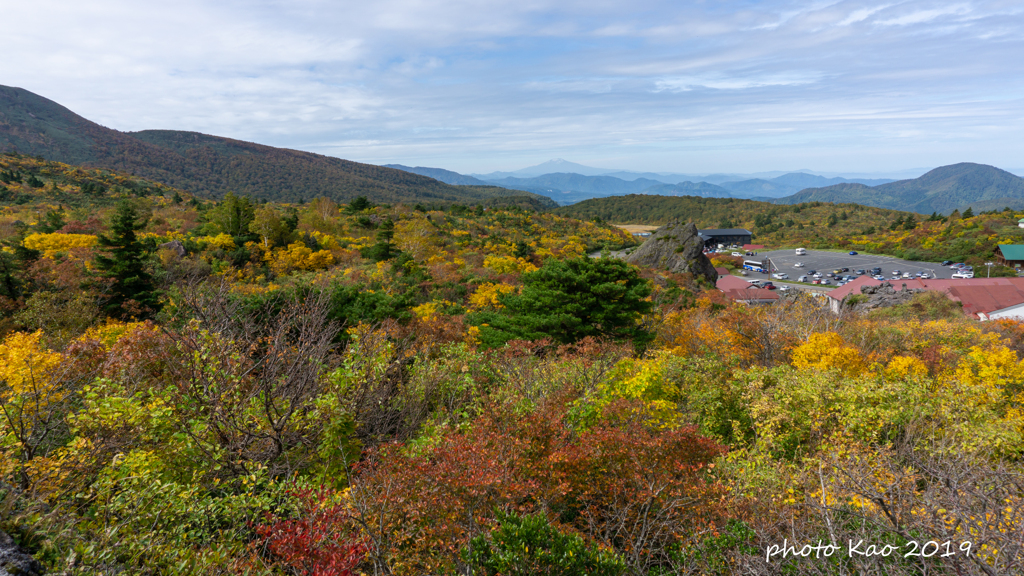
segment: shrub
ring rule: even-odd
[[[589,545],[578,535],[561,533],[549,523],[543,514],[520,516],[498,512],[499,526],[492,530],[488,537],[481,535],[472,539],[468,547],[463,550],[463,557],[470,566],[488,576],[523,576],[541,574],[552,576],[617,576],[625,571],[625,563],[613,553]]]

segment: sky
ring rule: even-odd
[[[880,173],[970,161],[1012,169],[1024,167],[1024,1],[786,1],[452,0],[296,0],[276,1],[0,0],[6,26],[0,38],[0,84],[26,88],[103,125],[123,131],[150,129],[190,130],[372,163],[439,167],[466,173],[512,170],[558,158],[604,168],[677,173],[750,172],[805,169],[835,173]]]

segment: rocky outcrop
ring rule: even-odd
[[[10,535],[0,531],[0,576],[42,576],[45,571],[42,564],[18,546]]]
[[[175,240],[159,245],[159,248],[171,251],[176,254],[179,258],[185,256],[187,252],[182,243],[178,240]]]
[[[657,230],[638,248],[626,257],[627,261],[637,265],[665,269],[677,273],[691,273],[695,278],[703,278],[713,286],[717,280],[717,273],[713,265],[703,252],[704,244],[694,223],[683,224],[678,221],[673,221]]]
[[[920,290],[907,289],[905,283],[899,291],[888,282],[877,285],[867,285],[861,286],[861,296],[856,298],[847,297],[846,302],[853,310],[865,311],[908,303],[913,299],[915,295],[924,291]]]

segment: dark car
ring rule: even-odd
[[[858,255],[858,252],[854,251],[850,251],[849,254],[850,255]]]
[[[882,269],[879,267],[875,267],[870,271],[872,275],[877,275],[882,273]]]
[[[807,273],[807,275],[812,276],[818,272],[815,270],[808,270]]]
[[[953,261],[949,260],[944,260],[940,265],[945,267],[953,264]]]
[[[866,271],[863,269],[859,269],[857,270],[856,270],[855,274],[859,276],[866,274]]]
[[[844,267],[840,269],[842,270],[840,271],[845,272],[849,272],[849,268],[845,267]]]

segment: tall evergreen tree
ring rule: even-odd
[[[131,316],[146,317],[157,310],[158,302],[152,279],[145,266],[147,251],[135,233],[143,229],[148,221],[139,214],[133,204],[127,201],[121,201],[111,223],[109,235],[100,235],[98,241],[100,246],[106,249],[107,255],[96,256],[97,267],[108,277],[113,280],[110,297],[105,307],[108,314],[118,317]]]

